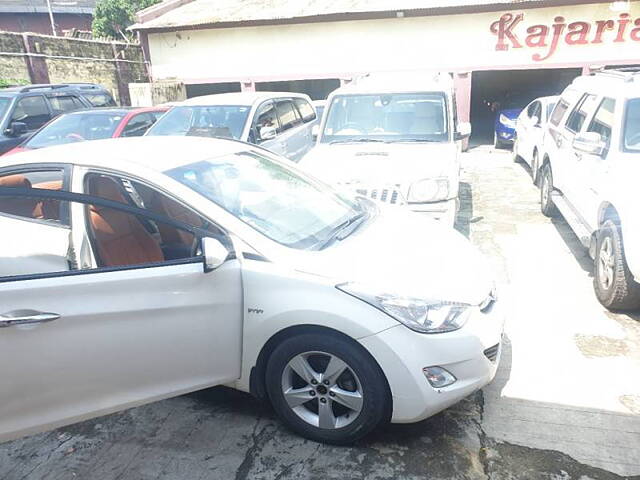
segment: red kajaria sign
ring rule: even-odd
[[[511,48],[521,48],[528,47],[542,50],[532,55],[533,61],[543,61],[549,59],[557,50],[558,46],[563,43],[570,46],[576,45],[599,44],[607,42],[620,43],[632,41],[640,43],[640,18],[632,19],[628,13],[619,14],[617,19],[598,20],[590,22],[578,21],[567,23],[564,16],[556,16],[552,25],[539,24],[528,26],[523,35],[522,26],[518,27],[525,17],[524,13],[514,14],[506,13],[493,23],[490,28],[491,32],[497,36],[496,51],[505,51]]]

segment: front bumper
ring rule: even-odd
[[[456,331],[442,334],[422,334],[412,331],[403,325],[399,325],[359,341],[375,357],[386,376],[391,389],[393,402],[392,423],[410,423],[420,421],[433,415],[458,402],[489,383],[495,376],[500,358],[504,318],[497,301],[488,313],[483,313],[477,307],[464,327]],[[457,380],[451,385],[441,388],[433,388],[423,373],[423,367],[440,366],[455,376]]]
[[[447,225],[452,226],[454,225],[459,206],[459,200],[457,198],[439,202],[427,203],[416,203],[408,204],[409,208],[414,212],[424,214]]]
[[[515,129],[514,131],[504,130],[498,130],[497,132],[496,130],[496,135],[499,140],[504,143],[513,143],[516,137]]]

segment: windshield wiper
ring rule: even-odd
[[[395,139],[387,140],[387,143],[407,143],[411,142],[420,143],[437,143],[441,142],[438,140],[424,139],[408,138],[406,139]]]
[[[348,237],[356,228],[348,229],[357,223],[361,223],[366,219],[367,215],[367,211],[364,210],[346,220],[332,230],[329,234],[326,240],[319,245],[319,251],[325,248],[336,240],[340,241]]]
[[[367,138],[352,138],[354,139],[337,140],[331,141],[330,144],[347,143],[360,143],[373,142],[384,143],[384,140],[379,139]]]

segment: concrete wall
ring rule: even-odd
[[[130,103],[128,84],[149,81],[142,51],[139,45],[113,42],[103,42],[30,34],[17,34],[0,32],[0,78],[22,80],[32,83],[50,83],[83,82],[99,83],[110,90],[119,103],[126,105]]]

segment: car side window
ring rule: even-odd
[[[141,136],[155,123],[156,119],[155,117],[148,113],[142,113],[136,115],[130,119],[124,128],[121,134],[121,137],[132,137]]]
[[[290,100],[279,100],[275,102],[281,129],[282,132],[295,127],[301,124],[302,120],[294,106],[293,102]]]
[[[83,108],[85,106],[79,98],[75,96],[71,95],[66,95],[62,96],[52,96],[48,97],[50,105],[51,105],[54,115],[58,115],[67,112],[72,111]]]
[[[116,106],[115,102],[111,96],[105,93],[95,93],[91,94],[83,94],[84,98],[88,100],[94,107],[103,107]]]
[[[26,124],[28,131],[36,130],[50,120],[51,116],[45,100],[42,95],[24,97],[18,101],[12,115],[10,122],[21,122]]]
[[[555,107],[553,111],[550,119],[550,123],[556,126],[558,126],[564,117],[569,107],[568,101],[561,99]]]
[[[276,132],[279,128],[275,106],[272,100],[262,104],[256,111],[255,115],[254,126],[251,131],[249,140],[254,143],[260,143],[268,139],[266,133],[268,131]]]
[[[536,106],[538,102],[533,102],[527,107],[526,112],[527,117],[531,118],[532,117],[535,115],[534,111],[535,113]]]
[[[9,215],[15,217],[48,223],[68,225],[68,211],[59,200],[34,197],[19,197],[0,197],[0,215]],[[43,189],[55,191],[63,191],[64,175],[63,169],[49,169],[35,170],[29,169],[27,170],[14,170],[9,173],[0,173],[0,187],[31,189]]]
[[[568,130],[574,133],[580,132],[586,120],[596,107],[596,102],[597,98],[596,95],[589,94],[585,94],[572,111],[569,116],[565,126]]]
[[[89,205],[85,206],[87,228],[98,267],[127,266],[178,260],[186,260],[200,256],[199,247],[202,236],[206,235],[218,238],[222,241],[226,238],[220,229],[195,212],[168,196],[144,184],[115,176],[98,173],[89,173],[84,180],[85,192],[90,195],[144,210],[149,215],[136,215],[100,205]],[[188,227],[194,227],[198,234]]]
[[[611,98],[604,98],[598,107],[594,116],[587,129],[588,132],[592,132],[599,133],[608,148],[609,146],[612,131],[613,119],[615,108],[615,100]]]
[[[295,98],[294,101],[299,113],[302,118],[303,122],[306,123],[316,120],[316,113],[314,109],[309,102],[302,98]]]

